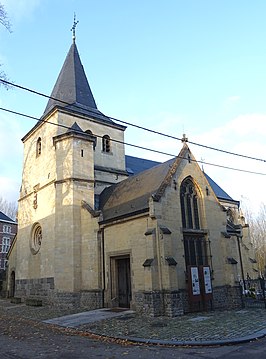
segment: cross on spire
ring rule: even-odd
[[[72,31],[72,37],[74,43],[76,38],[75,33],[75,29],[77,25],[79,22],[80,21],[76,21],[76,15],[74,12],[74,22],[72,28],[69,30]]]

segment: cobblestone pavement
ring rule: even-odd
[[[115,337],[140,338],[151,340],[157,340],[193,342],[207,341],[228,340],[247,336],[266,329],[266,309],[253,309],[249,308],[247,309],[224,311],[215,311],[206,313],[188,314],[182,317],[170,318],[165,317],[149,318],[139,316],[133,313],[123,315],[115,318],[96,321],[93,323],[80,325],[76,330],[83,332],[90,332],[101,335]],[[0,300],[0,313],[7,313],[18,317],[30,319],[39,322],[45,320],[79,312],[81,311],[76,310],[62,309],[54,307],[31,307],[24,304],[12,304],[7,300]]]
[[[80,326],[79,330],[88,331],[108,336],[117,336],[141,338],[157,340],[193,342],[202,341],[212,341],[234,339],[242,337],[246,337],[259,331],[266,329],[266,309],[250,309],[246,310],[227,311],[218,311],[206,313],[190,314],[181,317],[171,318],[162,317],[156,318],[145,318],[135,315],[126,315],[124,316]]]

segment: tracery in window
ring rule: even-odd
[[[182,224],[183,228],[190,229],[200,229],[199,213],[198,206],[198,194],[194,184],[191,178],[186,178],[182,183],[180,189],[180,197],[182,217]]]
[[[102,139],[102,151],[105,152],[109,153],[111,149],[110,146],[110,137],[108,135],[104,135]]]
[[[30,245],[31,251],[33,254],[37,254],[39,252],[42,242],[42,229],[40,225],[38,224],[36,224],[33,228],[32,232],[31,241]]]

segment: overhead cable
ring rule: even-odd
[[[173,154],[157,150],[152,149],[145,147],[133,144],[118,140],[110,138],[111,141],[114,142],[126,145],[132,147],[152,152],[172,157],[175,157],[188,160],[188,158]],[[47,121],[40,119],[36,117],[19,112],[4,108],[0,107],[0,110],[20,116],[32,119],[41,122],[49,124],[69,130],[72,130],[72,128],[68,126]],[[191,158],[190,157],[189,161],[198,163],[217,167],[230,170],[253,174],[266,176],[266,173],[257,172],[248,170],[231,167],[203,161],[198,161]],[[101,139],[104,137],[103,136],[95,134],[92,135],[96,137]],[[80,130],[75,130],[75,132],[84,134],[84,131]]]
[[[199,143],[187,140],[187,142],[193,145],[212,150],[220,152],[227,154],[244,158],[248,159],[262,162],[266,163],[266,159],[259,158],[242,154],[237,153],[230,151],[221,149],[206,145],[200,144]],[[7,85],[13,86],[18,88],[32,93],[46,98],[51,99],[64,104],[66,105],[70,105],[75,108],[82,108],[77,104],[71,104],[67,102],[42,93],[28,88],[20,85],[18,85],[3,79],[0,79],[0,82],[2,82]],[[112,120],[143,130],[148,132],[169,138],[176,140],[181,141],[182,139],[172,135],[167,134],[157,131],[138,125],[125,121],[121,120],[108,116],[104,115],[107,117]]]

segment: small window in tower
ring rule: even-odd
[[[42,147],[41,142],[41,138],[39,137],[37,141],[36,148],[36,157],[40,156],[41,155]]]
[[[41,247],[42,241],[42,228],[39,223],[38,223],[33,226],[31,235],[30,248],[33,255],[34,253],[34,255],[38,253]]]
[[[94,151],[96,146],[97,141],[97,137],[93,135],[92,131],[88,129],[89,130],[87,130],[84,132],[92,137],[94,137],[93,148]]]
[[[102,139],[102,151],[108,153],[110,152],[110,137],[108,135],[104,135]]]

